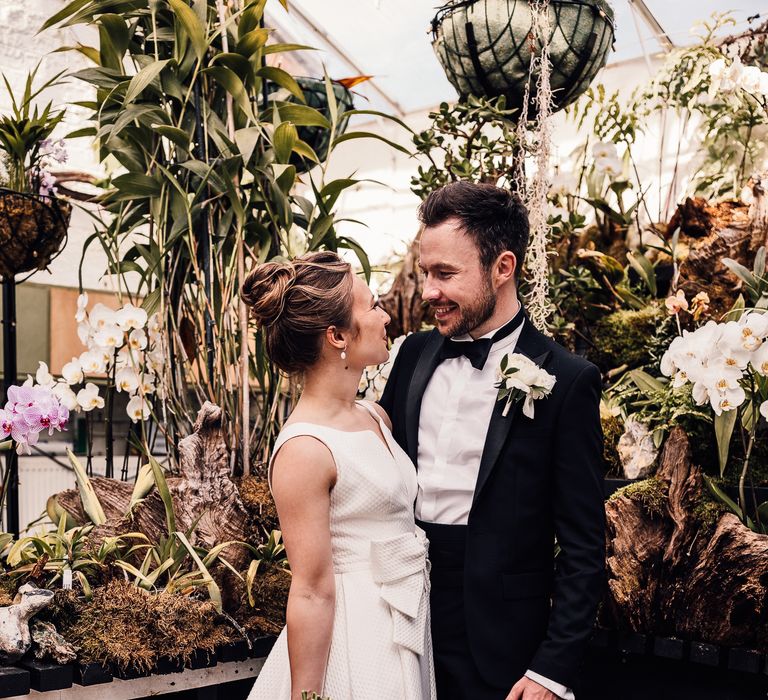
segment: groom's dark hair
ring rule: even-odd
[[[432,227],[437,226],[452,218],[458,220],[461,230],[473,239],[478,249],[481,263],[487,271],[503,251],[508,250],[515,254],[517,265],[514,276],[519,279],[529,239],[529,225],[527,209],[516,194],[493,185],[459,181],[446,185],[432,192],[419,206],[419,219],[425,226]]]

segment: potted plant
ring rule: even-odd
[[[36,68],[27,75],[23,96],[17,100],[7,79],[3,76],[12,106],[11,113],[0,118],[0,150],[3,172],[0,179],[0,223],[0,276],[10,280],[18,273],[46,268],[61,249],[66,236],[71,212],[71,205],[56,198],[54,180],[47,168],[54,162],[62,163],[67,159],[62,141],[54,142],[49,137],[63,119],[64,111],[55,111],[49,102],[42,110],[32,104],[33,100],[59,78],[59,74],[34,91],[33,85],[37,72]]]

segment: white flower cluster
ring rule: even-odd
[[[592,154],[594,161],[594,166],[596,171],[607,175],[611,181],[615,181],[623,176],[623,165],[621,160],[618,156],[616,145],[611,142],[598,142],[593,145],[592,150]]]
[[[701,406],[708,402],[717,415],[737,408],[747,399],[744,387],[753,372],[763,377],[768,376],[768,315],[753,311],[745,313],[739,320],[722,323],[710,321],[693,332],[683,331],[683,335],[675,338],[661,359],[661,370],[664,375],[672,378],[674,387],[679,387],[691,382],[694,401]],[[761,414],[768,419],[768,401],[763,401],[759,408]]]
[[[75,394],[72,387],[83,383],[89,375],[114,373],[115,387],[118,392],[127,392],[130,397],[126,412],[133,422],[147,419],[150,414],[148,396],[159,391],[158,375],[163,363],[163,341],[158,313],[148,317],[146,311],[129,303],[115,311],[98,302],[88,314],[87,310],[88,294],[81,294],[78,299],[76,316],[78,337],[87,348],[79,357],[75,357],[62,368],[62,378],[56,381],[42,361],[36,376],[37,383],[49,387],[67,408],[87,411],[104,407],[104,398],[100,396],[98,386],[90,381]]]
[[[740,58],[737,56],[729,63],[725,56],[716,60],[709,66],[709,72],[711,79],[710,95],[714,95],[718,92],[732,92],[738,89],[757,95],[768,96],[768,72],[762,71],[756,66],[747,66],[743,65]]]
[[[496,386],[499,390],[498,400],[507,399],[502,415],[506,417],[511,406],[519,400],[524,398],[523,414],[530,419],[534,419],[534,401],[549,396],[557,379],[524,355],[516,353],[504,356],[497,376],[498,382]]]
[[[390,354],[388,360],[384,363],[375,367],[367,368],[363,372],[358,389],[358,396],[363,399],[373,401],[378,401],[382,395],[396,357],[403,342],[409,334],[400,336],[394,340],[390,350]]]

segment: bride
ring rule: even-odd
[[[317,252],[286,263],[271,262],[257,266],[243,284],[242,295],[265,334],[269,360],[286,372],[303,375],[301,397],[276,441],[268,474],[292,571],[286,624],[258,678],[248,700],[300,700],[304,690],[337,700],[434,700],[435,692],[429,621],[428,542],[414,521],[413,506],[418,488],[414,466],[392,437],[388,415],[377,405],[354,400],[363,368],[388,359],[386,332],[389,316],[376,303],[367,285],[333,252]]]

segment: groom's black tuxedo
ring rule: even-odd
[[[460,591],[468,648],[478,674],[491,687],[507,690],[529,670],[572,688],[604,586],[604,526],[602,436],[599,409],[601,378],[597,367],[572,354],[536,330],[527,318],[514,352],[524,354],[557,378],[550,396],[534,401],[534,419],[524,417],[520,402],[502,417],[503,400],[495,404],[486,439],[466,531],[463,582]],[[419,422],[422,396],[439,361],[443,338],[436,330],[409,335],[400,349],[380,403],[392,418],[394,437],[417,465]],[[555,535],[561,552],[554,559]],[[433,632],[438,635],[438,621],[433,620]]]

